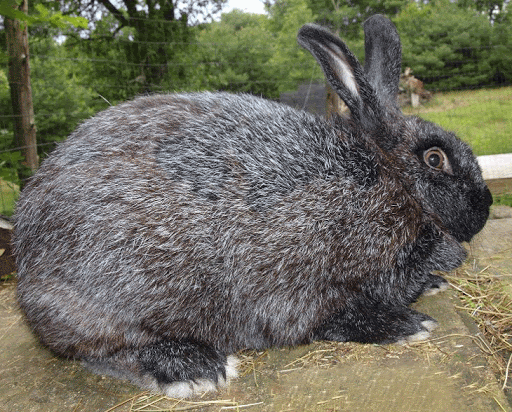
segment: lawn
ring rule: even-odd
[[[437,123],[448,130],[454,131],[459,137],[470,145],[476,155],[486,155],[512,152],[512,87],[503,87],[505,88],[441,93],[436,94],[430,102],[418,109],[407,108],[403,111],[408,114],[415,114],[427,120]]]

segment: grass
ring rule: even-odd
[[[508,194],[505,194],[501,195],[493,196],[494,205],[500,205],[512,207],[512,193]]]
[[[425,119],[436,123],[448,130],[454,131],[459,137],[470,145],[477,156],[512,152],[512,86],[496,89],[488,89],[439,93],[427,104],[417,109],[408,108],[403,111],[408,114],[414,114]]]
[[[487,184],[489,189],[493,195],[493,206],[500,205],[508,206],[512,207],[512,178],[506,178],[504,179],[494,179],[487,181]]]
[[[11,216],[14,211],[14,206],[19,194],[19,187],[12,183],[4,181],[0,179],[0,215]]]

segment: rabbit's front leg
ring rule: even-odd
[[[376,302],[362,299],[357,302],[352,301],[325,321],[314,333],[314,340],[351,341],[365,343],[388,343],[423,340],[428,338],[432,330],[437,326],[437,322],[432,318],[402,305],[393,306],[389,303]]]

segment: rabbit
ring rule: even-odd
[[[485,225],[492,199],[471,149],[452,133],[419,118],[403,116],[397,102],[401,57],[401,41],[393,23],[379,14],[365,21],[365,63],[363,68],[341,39],[322,27],[307,23],[298,33],[298,43],[312,53],[324,71],[327,81],[348,107],[350,113],[323,118],[248,94],[198,92],[145,96],[111,107],[86,121],[49,155],[20,194],[15,214],[13,241],[18,269],[18,301],[30,325],[43,344],[61,356],[76,359],[95,372],[129,380],[138,386],[174,397],[188,397],[223,387],[237,376],[237,351],[306,344],[318,340],[390,343],[426,339],[437,324],[434,319],[409,307],[419,296],[447,289],[448,283],[435,271],[450,271],[462,264],[466,256],[464,245]]]

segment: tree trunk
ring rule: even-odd
[[[4,17],[9,61],[9,81],[14,118],[14,136],[17,146],[22,148],[22,152],[25,158],[24,164],[34,172],[38,166],[38,159],[36,143],[36,128],[35,126],[30,77],[28,38],[27,24],[22,22]],[[28,0],[22,0],[19,10],[27,13],[28,9]]]

